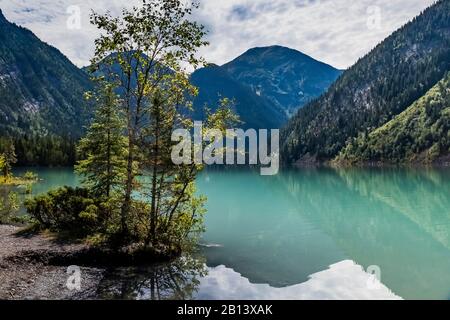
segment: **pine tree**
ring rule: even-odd
[[[119,108],[119,100],[112,85],[101,84],[99,89],[95,96],[90,96],[96,100],[97,106],[94,119],[88,130],[86,136],[79,142],[78,151],[83,160],[80,160],[76,166],[76,171],[84,177],[83,183],[87,186],[92,189],[95,194],[109,198],[114,190],[123,182],[126,154],[126,141],[124,137],[124,123]]]
[[[4,169],[6,165],[6,160],[4,154],[0,154],[0,171],[4,173]]]
[[[15,151],[14,143],[10,139],[7,144],[4,152],[2,156],[2,165],[1,165],[3,173],[4,178],[7,178],[11,176],[12,166],[13,164],[17,163],[17,157]]]

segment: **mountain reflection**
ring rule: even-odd
[[[365,272],[362,267],[349,260],[334,264],[325,270],[311,275],[307,282],[281,288],[272,287],[268,284],[259,284],[253,283],[234,270],[223,265],[211,268],[207,268],[204,262],[190,258],[184,258],[172,263],[144,268],[132,268],[111,270],[105,273],[97,289],[96,299],[143,300],[189,300],[193,299],[208,300],[275,300],[280,299],[291,300],[304,299],[308,300],[313,299],[323,300],[334,299],[401,299],[398,297],[371,275]]]
[[[350,259],[363,266],[378,265],[382,271],[382,282],[400,296],[410,299],[421,299],[426,298],[445,299],[450,291],[450,249],[450,171],[435,169],[357,169],[324,169],[307,171],[300,173],[293,171],[279,177],[298,209],[299,214],[323,232],[332,237],[333,241]],[[316,191],[320,187],[321,192]]]
[[[263,177],[251,172],[215,172],[209,175],[207,180],[200,181],[200,189],[205,190],[208,198],[208,208],[206,242],[220,244],[220,247],[204,249],[209,262],[213,267],[222,264],[237,271],[254,283],[266,283],[275,287],[287,287],[308,281],[309,276],[340,261],[351,260],[366,269],[373,265],[381,267],[383,283],[401,297],[412,299],[428,298],[446,299],[450,291],[450,186],[450,169],[408,169],[396,168],[352,169],[312,168],[310,169],[286,170],[274,177]]]

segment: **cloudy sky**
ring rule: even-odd
[[[222,64],[231,60],[252,47],[274,45],[282,45],[299,50],[317,59],[343,69],[349,67],[388,35],[432,4],[435,0],[200,0],[201,6],[194,17],[209,29],[208,39],[212,45],[202,51],[203,56],[210,62]],[[88,65],[93,52],[93,42],[98,33],[89,23],[89,15],[92,9],[98,12],[109,11],[113,14],[119,14],[122,8],[138,4],[142,0],[0,0],[0,7],[7,19],[30,29],[39,37],[59,49],[79,66]]]

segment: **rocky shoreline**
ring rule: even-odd
[[[133,250],[126,250],[114,251],[106,249],[96,248],[80,243],[62,242],[55,238],[41,234],[26,233],[19,227],[7,225],[0,225],[0,300],[45,299],[56,300],[99,299],[97,290],[106,273],[112,269],[130,266],[149,265],[168,262],[178,257],[179,253],[174,251],[172,255],[161,252]],[[68,266],[79,266],[81,274],[81,291],[72,291],[68,289],[67,282],[71,275],[68,271]]]
[[[20,300],[24,299],[41,300],[49,299],[54,300],[100,299],[98,289],[108,272],[130,268],[149,267],[170,262],[179,257],[180,252],[174,251],[170,253],[153,250],[141,250],[137,248],[124,248],[120,250],[112,250],[105,248],[91,247],[83,243],[64,242],[55,237],[49,235],[24,232],[24,228],[8,225],[0,225],[0,300]],[[68,271],[68,266],[78,266],[81,276],[81,291],[69,290],[67,283],[71,275]]]
[[[28,235],[20,233],[21,229],[14,226],[4,225],[0,225],[0,299],[7,300],[36,299],[87,299],[94,298],[97,285],[102,277],[104,269],[92,267],[82,267],[81,271],[83,275],[83,291],[72,291],[68,289],[66,284],[69,276],[67,273],[67,266],[59,265],[46,264],[45,257],[51,255],[55,256],[59,255],[63,256],[69,253],[77,252],[81,250],[86,250],[85,245],[79,244],[71,244],[59,243],[53,239],[40,235]],[[33,258],[32,255],[37,255],[43,258],[42,261]]]

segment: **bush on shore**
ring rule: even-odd
[[[21,221],[15,216],[19,209],[19,205],[18,194],[14,192],[10,191],[4,195],[0,195],[0,224],[16,223]]]
[[[92,195],[89,190],[81,188],[64,187],[25,201],[25,205],[29,214],[42,229],[49,229],[53,231],[71,231],[75,230],[81,234],[87,235],[99,231],[103,231],[107,224],[109,217],[108,203],[103,202],[101,198],[97,198]]]
[[[113,248],[122,248],[126,247],[134,254],[139,251],[154,252],[155,254],[170,255],[181,251],[194,243],[186,242],[186,233],[191,231],[193,221],[182,221],[176,222],[177,228],[161,230],[160,240],[157,245],[151,245],[146,242],[148,232],[150,228],[150,222],[147,217],[147,212],[150,210],[148,204],[142,201],[133,200],[127,223],[129,227],[126,237],[122,234],[120,211],[120,197],[99,197],[87,188],[72,188],[66,186],[25,201],[25,207],[37,230],[48,230],[55,233],[59,236],[75,240],[82,240],[91,245]]]

